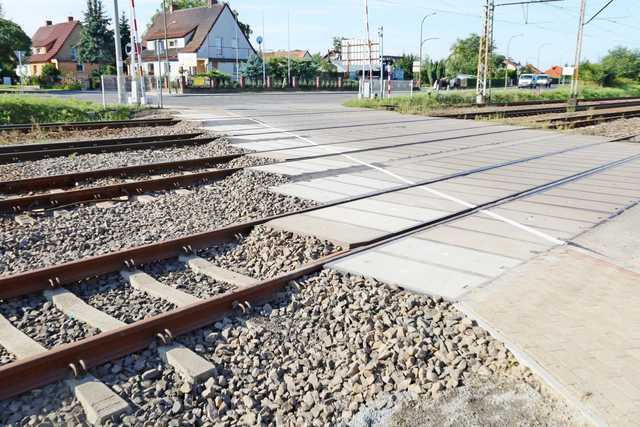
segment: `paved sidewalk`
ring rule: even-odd
[[[529,365],[549,383],[599,425],[624,426],[637,426],[640,419],[640,272],[640,227],[640,207],[635,207],[608,223],[582,235],[577,240],[584,246],[592,242],[603,255],[612,254],[613,260],[587,251],[566,246],[554,249],[508,272],[487,286],[476,289],[462,299],[458,306],[505,342],[519,358]],[[623,265],[634,268],[636,272],[626,269]],[[618,234],[624,230],[626,235]]]

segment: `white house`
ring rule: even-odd
[[[208,6],[178,10],[172,5],[166,17],[167,28],[165,36],[164,14],[157,15],[143,38],[142,62],[146,75],[155,75],[165,61],[164,45],[167,38],[170,74],[172,80],[180,76],[180,68],[187,74],[192,75],[216,69],[228,74],[235,78],[239,67],[255,51],[250,42],[241,30],[236,17],[227,3],[221,4],[216,0],[208,0]],[[160,48],[160,63],[156,47]],[[168,71],[165,66],[163,76]]]

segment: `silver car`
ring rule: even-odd
[[[552,80],[549,75],[543,74],[539,74],[535,76],[536,86],[537,87],[543,87],[550,88],[552,84]]]
[[[536,76],[532,74],[523,74],[519,76],[518,83],[518,88],[535,88],[536,80]]]

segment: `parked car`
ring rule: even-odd
[[[536,80],[536,76],[532,74],[523,74],[519,76],[518,83],[518,88],[535,88]]]
[[[536,83],[536,87],[543,87],[550,88],[552,83],[552,79],[548,75],[544,74],[539,74],[535,76]]]

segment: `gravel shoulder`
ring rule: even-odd
[[[632,135],[639,135],[630,141],[635,142],[640,142],[640,118],[631,118],[629,119],[622,119],[587,127],[575,129],[571,132],[582,134],[602,136],[617,138]]]
[[[249,171],[241,171],[225,179],[206,186],[195,187],[190,194],[180,194],[169,192],[161,194],[152,202],[125,202],[104,210],[93,205],[79,207],[61,215],[40,217],[34,224],[19,225],[7,217],[0,218],[0,276],[78,259],[213,229],[226,225],[279,214],[312,206],[311,202],[270,192],[268,187],[287,182],[286,178]]]

